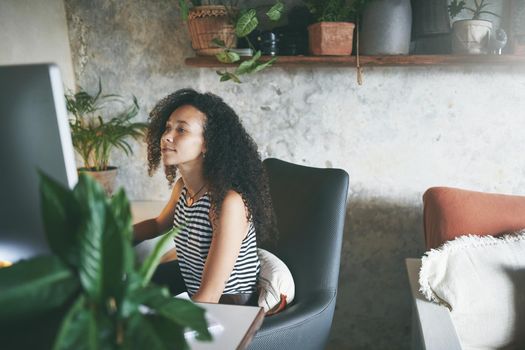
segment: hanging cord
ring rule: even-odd
[[[362,85],[363,81],[362,80],[362,72],[363,74],[362,68],[360,64],[360,51],[359,40],[360,34],[359,36],[360,30],[359,32],[360,22],[358,18],[357,21],[357,27],[356,32],[357,36],[356,45],[356,65],[357,81],[358,85]]]

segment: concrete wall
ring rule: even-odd
[[[77,82],[93,92],[100,76],[106,91],[138,96],[142,107],[140,118],[145,121],[148,112],[158,99],[179,88],[191,87],[221,95],[238,113],[258,144],[262,155],[314,166],[344,168],[350,175],[350,189],[340,276],[338,302],[329,349],[405,349],[409,347],[410,309],[409,289],[404,266],[404,258],[421,256],[424,250],[422,234],[421,195],[429,186],[444,185],[517,194],[525,194],[525,158],[522,150],[525,121],[525,68],[508,66],[388,67],[365,68],[363,86],[356,85],[355,69],[321,67],[285,69],[276,68],[245,79],[244,84],[220,83],[213,69],[190,68],[184,65],[184,58],[193,55],[185,26],[181,21],[174,1],[151,1],[67,0],[66,7],[70,39]],[[116,153],[112,161],[122,169],[118,179],[133,199],[166,200],[170,194],[162,174],[149,178],[146,172],[146,154],[144,144],[134,144],[135,155],[129,159]]]
[[[64,5],[63,0],[47,0],[43,1],[29,0],[0,0],[0,65],[55,62],[59,67],[66,87],[73,89],[75,84],[68,37]]]

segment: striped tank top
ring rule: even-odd
[[[207,193],[200,198],[192,206],[188,206],[186,199],[187,190],[184,186],[176,206],[174,220],[175,227],[185,224],[184,228],[175,238],[175,244],[181,272],[189,294],[193,295],[197,292],[200,286],[203,271],[212,240],[212,228],[209,217],[209,213],[211,205],[210,199]],[[256,285],[260,269],[260,265],[257,250],[255,229],[252,221],[249,222],[248,233],[242,242],[239,254],[227,283],[222,294],[230,294],[251,293],[256,291]]]

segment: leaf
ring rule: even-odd
[[[226,46],[225,42],[222,40],[218,38],[213,38],[212,40],[212,44],[216,45],[218,47],[222,48],[227,49]]]
[[[208,330],[208,326],[205,317],[205,310],[201,307],[188,300],[185,300],[177,298],[168,298],[160,296],[155,296],[149,300],[145,301],[145,305],[149,306],[155,313],[169,319],[173,322],[196,331],[198,340],[207,341],[212,340],[212,337]]]
[[[466,4],[464,0],[452,0],[448,6],[448,10],[451,18],[453,18],[457,16],[465,7]]]
[[[55,256],[45,256],[21,261],[9,267],[0,269],[0,323],[22,319],[33,316],[51,310],[64,304],[79,288],[79,283],[77,279],[67,266]]]
[[[252,73],[257,66],[257,62],[258,60],[261,56],[261,51],[257,51],[253,57],[252,55],[252,58],[241,63],[237,69],[236,68],[235,74],[241,75],[244,74]]]
[[[224,72],[216,71],[217,74],[221,76],[220,81],[223,82],[230,80],[231,80],[237,83],[241,83],[240,79],[234,74],[229,72]]]
[[[157,243],[149,255],[144,262],[140,270],[139,274],[142,279],[142,285],[144,286],[148,284],[161,258],[163,253],[163,249],[180,231],[183,227],[174,227],[164,235]]]
[[[189,13],[189,8],[185,0],[178,0],[179,6],[181,10],[181,17],[183,21],[186,21],[188,19]]]
[[[272,6],[268,12],[265,14],[273,21],[278,21],[281,17],[284,12],[284,4],[280,1],[278,0],[276,4]]]
[[[256,12],[254,9],[250,9],[241,16],[237,21],[235,28],[236,33],[237,37],[244,37],[250,34],[258,25],[258,20],[256,16]]]
[[[141,349],[156,350],[189,349],[183,334],[183,328],[165,319],[156,315],[138,313],[129,319],[124,346],[125,349],[134,349],[143,350]]]
[[[47,238],[48,243],[52,251],[66,263],[72,266],[78,266],[78,232],[81,220],[80,217],[80,209],[79,205],[71,191],[43,173],[39,170],[40,184],[40,197],[43,222]]]
[[[85,307],[85,300],[84,296],[80,296],[67,313],[61,325],[52,350],[85,349],[98,349],[97,343],[97,332],[96,321],[92,312]]]
[[[253,74],[254,73],[258,72],[272,65],[277,59],[277,57],[275,57],[264,63],[260,63],[258,62],[256,66],[253,70]]]
[[[79,234],[80,252],[79,276],[82,285],[89,297],[94,300],[100,302],[102,295],[103,268],[106,264],[103,260],[103,237],[106,220],[106,196],[101,186],[87,174],[80,174],[78,183],[73,191],[77,200],[81,207],[83,220],[81,229]]]
[[[240,60],[240,56],[236,53],[228,50],[225,50],[221,52],[217,54],[216,53],[216,58],[222,63],[232,63],[236,62]]]

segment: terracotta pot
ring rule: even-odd
[[[351,55],[352,51],[353,35],[355,24],[347,22],[319,22],[313,24],[308,27],[309,39],[309,45],[310,53],[314,55]]]
[[[111,196],[114,190],[116,176],[118,171],[118,167],[109,166],[108,170],[102,171],[93,171],[92,169],[84,168],[79,168],[78,171],[80,173],[85,173],[93,177],[104,189],[107,195]]]
[[[224,50],[215,46],[211,41],[215,38],[223,41],[228,48],[235,48],[237,44],[237,39],[231,17],[236,10],[230,9],[224,6],[196,6],[190,10],[188,18],[188,24],[192,45],[197,55],[214,55]]]

